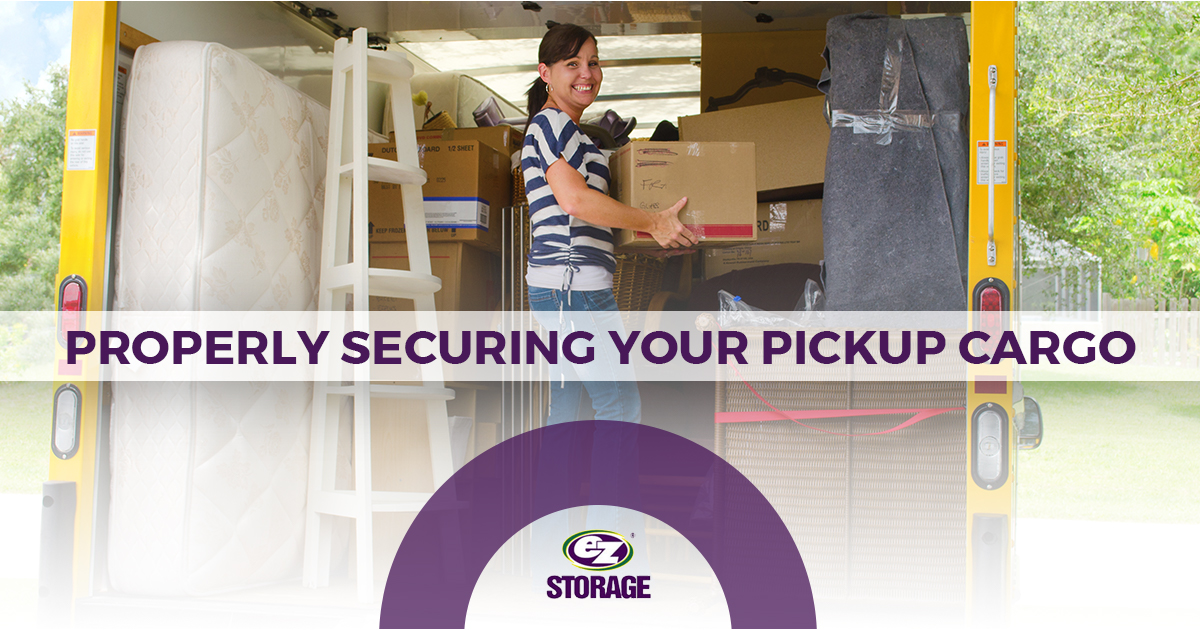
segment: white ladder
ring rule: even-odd
[[[410,83],[414,68],[404,55],[368,49],[366,28],[354,31],[353,40],[339,39],[335,45],[318,311],[319,330],[334,330],[352,317],[354,330],[369,331],[369,295],[413,299],[418,328],[436,333],[439,329],[433,296],[442,284],[431,272],[422,193],[427,174],[419,167]],[[344,380],[350,370],[318,374],[314,384],[303,583],[311,588],[329,585],[333,516],[355,519],[358,600],[367,603],[374,599],[373,513],[380,512],[417,512],[423,507],[432,493],[372,491],[370,401],[373,396],[425,400],[435,488],[445,482],[453,472],[446,402],[455,394],[444,386],[441,364],[435,361],[421,366],[422,386],[371,384],[369,362],[352,367],[352,380]],[[368,252],[368,180],[401,185],[410,271],[369,268]],[[367,81],[387,83],[390,87],[397,161],[367,157]],[[339,409],[346,396],[353,399],[354,490],[336,490]],[[347,313],[347,294],[353,294],[353,313]]]

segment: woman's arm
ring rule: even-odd
[[[569,165],[564,158],[554,162],[546,171],[546,179],[559,206],[568,214],[598,226],[649,232],[662,248],[690,247],[698,242],[692,233],[678,221],[678,214],[687,202],[686,196],[667,210],[654,213],[631,207],[589,187],[581,174]]]

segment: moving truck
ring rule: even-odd
[[[377,46],[402,51],[420,42],[454,42],[469,55],[475,41],[539,39],[548,20],[576,22],[603,36],[640,37],[651,51],[656,39],[698,34],[704,46],[696,57],[661,56],[609,60],[614,87],[621,72],[701,67],[702,90],[655,94],[650,81],[638,93],[616,97],[629,103],[667,98],[701,100],[689,113],[699,114],[708,99],[730,95],[762,64],[784,65],[801,58],[799,73],[819,76],[826,20],[839,14],[872,11],[898,14],[907,3],[635,3],[360,2],[320,5],[291,2],[211,3],[137,2],[75,2],[67,115],[69,152],[91,152],[90,168],[69,165],[64,176],[57,308],[64,316],[117,310],[117,251],[145,246],[117,229],[123,183],[140,174],[121,171],[125,135],[159,123],[127,117],[129,75],[136,52],[157,42],[192,40],[217,43],[241,53],[315,103],[329,103],[333,41],[364,25]],[[931,618],[984,625],[1004,624],[1013,602],[1017,448],[1040,441],[1036,404],[1024,397],[1012,366],[973,366],[955,391],[964,410],[925,434],[893,442],[886,452],[872,451],[866,438],[847,439],[836,456],[842,468],[828,486],[841,496],[857,490],[856,506],[875,513],[853,523],[850,505],[827,540],[797,535],[803,555],[807,547],[841,569],[809,567],[819,611],[852,611],[868,603],[904,604],[916,620]],[[56,377],[50,472],[42,544],[41,598],[46,615],[69,614],[79,623],[125,623],[134,612],[148,623],[171,624],[181,613],[210,624],[242,614],[248,622],[323,623],[349,617],[373,624],[373,611],[358,605],[348,585],[311,590],[294,581],[224,593],[218,585],[160,595],[124,591],[112,573],[129,549],[110,544],[114,460],[123,456],[111,433],[112,385],[78,373],[61,361]],[[974,151],[970,155],[968,278],[971,310],[999,317],[1013,310],[1018,289],[1015,2],[949,2],[921,3],[920,20],[934,14],[959,16],[967,23],[971,53],[969,147],[1006,142],[1007,181],[981,186]],[[945,482],[926,518],[887,512],[905,494],[904,479],[916,476]],[[922,575],[936,575],[936,597],[907,599],[881,592],[894,583],[922,584]],[[856,539],[871,536],[885,547],[903,539],[930,546],[899,560]],[[384,93],[371,91],[372,131],[384,132]],[[836,572],[846,582],[877,580],[876,588],[821,589]],[[533,56],[521,67],[464,70],[477,76],[534,71]],[[785,84],[786,99],[820,96],[809,87]],[[419,75],[447,69],[432,66],[409,52]],[[501,438],[537,423],[523,420],[502,430]],[[865,567],[885,566],[877,576],[852,575]],[[156,127],[154,133],[177,137],[186,130]],[[540,392],[524,399],[529,407],[545,404]],[[765,98],[760,90],[739,105],[754,105]],[[906,539],[892,534],[902,530],[916,533]],[[869,478],[881,469],[886,479]]]

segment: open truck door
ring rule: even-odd
[[[117,148],[122,131],[120,109],[133,51],[162,35],[122,25],[122,4],[115,2],[77,2],[74,9],[71,67],[67,109],[68,153],[63,185],[61,249],[56,306],[63,326],[74,325],[112,309],[113,259],[120,173]],[[1001,625],[1008,619],[1012,601],[1012,560],[1018,447],[1039,444],[1042,425],[1036,403],[1021,397],[1014,365],[972,366],[966,381],[964,422],[951,430],[955,443],[946,461],[955,461],[954,491],[945,497],[963,533],[948,547],[955,556],[955,583],[965,587],[948,602],[955,615],[981,626]],[[60,342],[51,435],[50,473],[45,492],[41,584],[42,609],[49,618],[66,619],[73,613],[99,614],[128,607],[151,609],[150,601],[116,592],[107,579],[111,456],[108,413],[111,391],[96,377],[98,365],[69,366]],[[1018,288],[1016,97],[1015,2],[971,2],[968,16],[971,48],[970,103],[969,297],[972,314],[1005,316],[1014,312]],[[180,597],[165,604],[193,607],[215,617],[245,605],[268,617],[326,615],[371,618],[347,593],[322,592],[318,598],[297,586],[282,605],[276,593],[257,596],[251,590],[238,597],[236,605],[220,598]],[[257,3],[258,19],[270,19],[277,29],[295,31],[297,40],[322,40],[330,49],[340,26],[324,12],[296,3]],[[688,14],[650,29],[651,33],[749,31],[766,27],[703,18],[709,7],[701,5],[699,17]],[[356,3],[384,16],[382,31],[419,31],[422,11],[396,3]],[[627,12],[580,14],[603,32],[633,34],[638,31]],[[209,23],[195,28],[210,35],[223,20],[219,3],[205,6]],[[876,8],[882,3],[804,9],[812,14]],[[246,47],[247,29],[230,27],[231,47]],[[452,3],[481,16],[489,3]],[[151,8],[166,16],[175,9],[166,3]],[[715,5],[711,15],[742,14]],[[811,19],[796,18],[794,23],[816,31]],[[528,38],[537,30],[526,27],[512,32]],[[628,65],[667,65],[650,59]],[[990,176],[980,171],[994,158]],[[507,37],[498,30],[488,36]]]

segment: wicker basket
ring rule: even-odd
[[[613,277],[613,288],[618,308],[623,311],[643,311],[647,309],[654,295],[661,290],[667,260],[640,254],[617,254],[616,267]]]
[[[442,111],[425,122],[422,127],[422,131],[452,129],[456,129],[457,127],[451,116],[446,111]]]
[[[523,206],[527,203],[525,185],[521,167],[519,165],[513,169],[512,182],[513,189],[512,200],[513,206]]]

